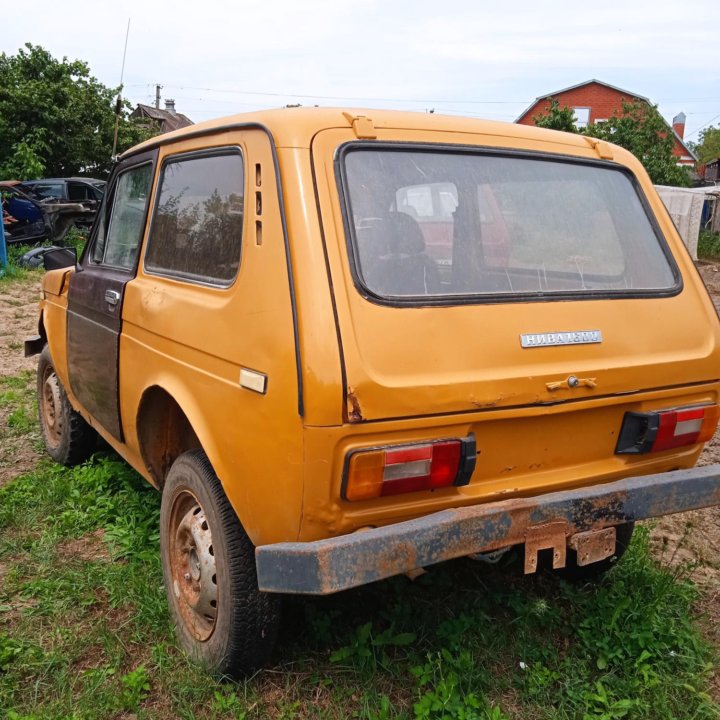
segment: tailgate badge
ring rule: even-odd
[[[524,334],[520,335],[521,347],[528,348],[551,346],[587,344],[602,343],[602,334],[600,330],[584,330],[582,331],[570,331]]]

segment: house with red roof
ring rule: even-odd
[[[533,117],[548,112],[552,100],[557,100],[561,108],[567,106],[574,110],[577,126],[581,128],[593,123],[606,121],[616,113],[621,114],[623,102],[642,102],[652,105],[651,101],[645,97],[598,80],[594,79],[540,96],[515,120],[518,124],[534,125]],[[673,151],[679,165],[693,167],[698,158],[683,140],[686,116],[681,111],[673,120],[672,128],[669,124],[667,129],[672,133],[674,142]]]

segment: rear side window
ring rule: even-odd
[[[38,183],[33,185],[28,186],[32,194],[41,199],[61,199],[64,197],[63,186],[62,184],[52,184]]]
[[[493,298],[539,295],[545,296],[671,292],[678,284],[666,247],[655,231],[631,178],[623,171],[606,165],[557,160],[551,158],[409,149],[386,149],[349,148],[342,157],[341,171],[354,267],[359,281],[375,296],[391,299],[429,296],[449,302],[458,297]]]
[[[240,260],[244,210],[244,175],[243,160],[239,150],[233,149],[210,155],[181,156],[166,161],[162,173],[157,201],[145,258],[145,269],[151,272],[225,287],[231,284],[237,273]]]

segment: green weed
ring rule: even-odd
[[[136,710],[142,701],[150,691],[150,677],[148,671],[143,665],[139,665],[138,667],[122,676],[120,680],[122,690],[119,698],[121,708],[125,710]]]
[[[334,663],[349,663],[358,667],[361,672],[375,672],[379,666],[388,667],[392,660],[386,651],[390,648],[404,647],[412,644],[416,638],[415,634],[408,632],[396,632],[392,626],[381,632],[373,634],[373,622],[367,622],[356,630],[352,639],[351,643],[333,652],[330,657],[330,661]]]
[[[715,233],[708,230],[701,230],[699,235],[697,252],[698,250],[698,256],[702,258],[716,258],[720,257],[720,233]]]
[[[23,649],[23,644],[12,638],[11,638],[4,634],[0,634],[0,671],[20,656]]]
[[[214,713],[229,713],[237,720],[245,720],[247,714],[245,710],[246,706],[244,700],[239,697],[235,691],[225,691],[215,690],[212,705],[212,709]]]
[[[33,428],[35,424],[35,420],[34,415],[31,410],[25,407],[18,407],[9,414],[7,421],[8,427],[13,429],[16,434],[25,434],[30,432]]]

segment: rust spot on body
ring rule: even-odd
[[[502,397],[495,400],[488,401],[484,401],[470,400],[471,405],[477,408],[490,408],[495,407],[501,402],[503,398]]]
[[[348,419],[350,423],[359,423],[364,421],[359,401],[355,393],[353,388],[348,388],[347,401],[349,405]]]

